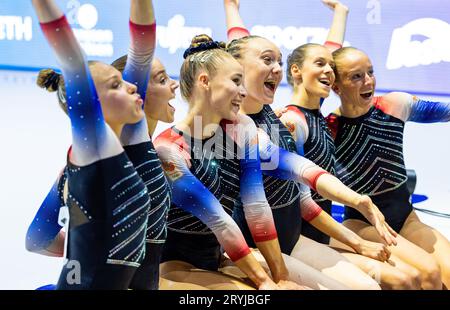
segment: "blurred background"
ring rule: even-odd
[[[26,231],[36,212],[65,162],[67,149],[71,143],[70,124],[65,114],[59,109],[55,95],[38,88],[35,83],[38,70],[42,68],[57,68],[56,59],[44,39],[29,1],[2,0],[0,4],[0,206],[0,237],[2,248],[0,258],[0,289],[34,289],[47,283],[56,283],[63,260],[26,252],[24,244]],[[432,0],[425,1],[413,0],[342,0],[350,9],[345,45],[355,46],[368,53],[374,65],[379,94],[394,90],[412,93],[424,99],[450,102],[450,1]],[[267,37],[281,48],[284,60],[292,49],[307,42],[324,43],[333,13],[318,0],[241,0],[241,14],[250,32]],[[417,176],[415,207],[450,214],[450,124],[419,124],[409,123],[406,127],[404,150],[407,168],[416,170]],[[156,56],[162,61],[171,77],[177,79],[182,61],[182,54],[193,36],[204,32],[219,40],[227,40],[222,0],[156,0],[155,7],[158,27]],[[109,63],[127,52],[129,0],[65,0],[57,2],[65,12],[88,58]],[[450,218],[417,212],[422,220],[438,229],[450,239]],[[275,99],[274,108],[288,104],[291,92],[284,79]],[[176,121],[187,112],[187,105],[178,95],[172,104],[176,109]],[[332,94],[322,106],[325,115],[338,106],[337,98]],[[156,134],[171,125],[159,123]]]

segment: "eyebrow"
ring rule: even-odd
[[[269,49],[265,50],[260,53],[263,54],[269,52],[275,54],[276,54],[276,51]],[[280,57],[282,57],[281,51],[280,53]]]
[[[263,54],[268,52],[271,53],[276,54],[276,52],[274,50],[268,49],[266,50],[265,50],[262,52],[261,53],[262,56]],[[282,59],[282,54],[280,51],[279,58],[281,61]]]
[[[320,56],[316,58],[315,61],[320,60],[326,62],[328,62],[326,58],[322,57],[320,57]],[[333,63],[333,61],[330,62]]]
[[[156,77],[161,74],[165,74],[166,73],[164,69],[163,69],[159,71],[154,75]]]
[[[350,69],[349,74],[357,73],[358,71],[358,73],[363,71],[365,70],[357,69],[353,69],[355,70],[351,70]],[[372,66],[368,68],[369,70],[373,70],[373,66]]]
[[[120,77],[117,75],[115,74],[109,77],[104,80],[105,82],[109,82],[111,80],[115,80],[120,81]]]

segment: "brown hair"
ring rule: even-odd
[[[308,54],[308,50],[313,47],[322,47],[324,46],[319,44],[313,43],[308,43],[300,46],[293,50],[291,54],[288,55],[287,60],[287,64],[286,73],[288,84],[293,87],[294,87],[294,82],[292,76],[291,69],[292,65],[296,64],[299,68],[303,68],[302,67],[306,58]]]
[[[111,65],[112,66],[122,73],[123,73],[127,60],[127,55],[124,55],[120,57],[112,62]]]
[[[211,37],[205,34],[201,34],[194,37],[191,42],[190,46],[185,53],[186,57],[182,65],[180,72],[180,86],[181,94],[184,100],[189,101],[190,97],[191,97],[197,75],[201,70],[206,71],[212,78],[216,73],[218,68],[221,63],[223,58],[231,57],[225,50],[225,42],[214,42]]]
[[[242,51],[244,47],[250,40],[259,38],[260,39],[264,39],[263,37],[255,35],[250,35],[241,38],[235,39],[228,43],[226,49],[226,51],[232,55],[235,59],[241,59],[242,57]]]
[[[39,71],[36,83],[39,87],[44,88],[49,92],[57,92],[58,102],[60,106],[67,115],[68,113],[68,108],[66,92],[65,84],[64,79],[62,74],[58,73],[52,69],[43,69]],[[88,61],[88,65],[89,67],[97,63],[97,61]]]
[[[40,70],[36,82],[39,87],[44,88],[49,92],[53,92],[57,91],[59,105],[63,109],[66,114],[68,114],[67,102],[66,95],[64,80],[62,74],[56,72],[52,69],[44,69]]]
[[[354,47],[343,47],[336,50],[332,53],[335,64],[334,73],[335,71],[336,81],[340,80],[339,79],[339,73],[338,75],[339,68],[342,63],[342,58],[350,51],[358,51],[364,53],[364,52]]]

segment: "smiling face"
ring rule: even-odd
[[[146,95],[144,110],[147,117],[157,121],[162,121],[168,123],[170,123],[174,121],[175,108],[168,102],[175,98],[175,91],[179,86],[178,82],[173,80],[168,76],[164,66],[158,59],[154,59],[152,63],[152,67]]]
[[[293,79],[294,87],[303,87],[306,91],[308,93],[314,97],[324,98],[328,97],[331,89],[331,87],[335,80],[334,70],[333,72],[334,65],[334,61],[331,53],[326,47],[313,45],[309,47],[305,50],[305,56],[302,64],[297,63],[293,63],[290,68]]]
[[[349,50],[335,58],[338,78],[333,89],[340,97],[343,104],[349,104],[359,106],[366,106],[371,104],[374,96],[376,81],[372,64],[367,55],[361,51],[354,49],[356,50]]]
[[[222,65],[218,68],[216,73],[209,79],[210,106],[213,112],[219,114],[217,115],[222,119],[233,121],[237,118],[241,103],[247,94],[243,84],[244,74],[242,66],[237,61],[230,57],[226,57],[223,61]]]
[[[96,89],[101,105],[104,118],[107,123],[112,127],[136,123],[144,117],[144,113],[142,107],[143,101],[137,91],[136,86],[123,80],[120,72],[112,66],[97,62],[89,66]]]
[[[281,59],[282,57],[280,50],[273,43],[266,39],[257,37],[246,42],[243,48],[242,57],[238,59],[239,63],[243,66],[245,75],[245,83],[248,93],[248,97],[262,104],[271,104],[274,99],[275,92],[281,81],[283,76]]]

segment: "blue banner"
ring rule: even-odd
[[[350,9],[346,38],[346,44],[360,48],[368,53],[374,64],[379,90],[401,90],[410,92],[449,95],[450,51],[450,2],[438,0],[421,1],[417,0],[342,0]],[[332,12],[318,0],[285,0],[281,1],[265,0],[241,0],[241,13],[246,25],[252,32],[269,38],[281,48],[284,58],[296,47],[307,42],[324,43],[332,18]],[[183,52],[195,34],[206,33],[221,41],[226,39],[225,19],[222,0],[166,0],[155,2],[157,21],[157,56],[166,66],[170,75],[178,77]],[[129,1],[121,0],[60,0],[56,1],[64,11],[88,57],[109,63],[126,52],[128,44],[128,24]],[[54,57],[41,32],[30,1],[2,0],[0,6],[0,66],[4,68],[27,68],[57,67]]]

